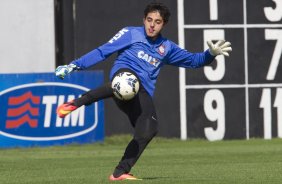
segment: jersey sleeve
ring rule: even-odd
[[[80,68],[78,69],[85,69],[98,63],[104,60],[112,54],[120,50],[121,50],[131,44],[132,36],[131,37],[131,32],[129,28],[123,28],[123,29],[119,31],[116,35],[103,45],[93,50],[79,58],[71,62],[71,64],[74,64]]]
[[[168,54],[167,59],[167,64],[176,66],[180,67],[189,68],[198,68],[209,64],[213,61],[215,57],[210,54],[208,50],[204,51],[206,52],[196,53],[191,53],[184,49],[182,49],[177,45],[175,43],[171,42],[171,48]]]

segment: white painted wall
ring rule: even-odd
[[[54,12],[54,0],[0,0],[0,73],[17,73],[40,72],[53,72],[55,68],[55,35]]]

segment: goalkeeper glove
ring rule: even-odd
[[[226,42],[225,40],[221,40],[217,41],[214,45],[212,42],[213,41],[207,41],[207,43],[209,47],[209,51],[211,55],[215,56],[220,55],[229,56],[229,52],[231,52],[232,51],[231,44],[230,42]]]
[[[55,71],[55,75],[60,78],[63,79],[64,79],[65,76],[70,73],[74,70],[76,70],[80,68],[78,67],[74,64],[68,64],[70,65],[66,65],[58,66]]]

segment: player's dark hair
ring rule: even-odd
[[[148,14],[148,13],[155,12],[155,11],[159,12],[161,17],[163,18],[165,24],[166,23],[169,21],[170,13],[170,12],[168,8],[168,7],[161,3],[157,2],[153,2],[149,4],[148,4],[145,9],[144,12],[144,17],[146,18]]]

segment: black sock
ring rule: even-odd
[[[78,107],[83,106],[81,105],[86,105],[86,106],[91,104],[95,102],[106,98],[114,96],[113,95],[113,91],[111,87],[111,82],[107,83],[103,86],[100,87],[96,89],[93,89],[89,91],[84,94],[79,98],[74,100],[74,105]]]

